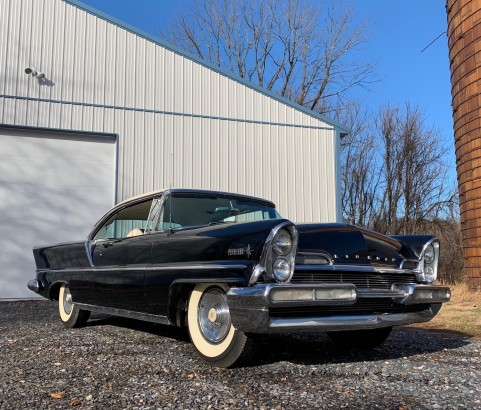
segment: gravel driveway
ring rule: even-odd
[[[130,320],[95,315],[86,328],[65,330],[57,318],[56,305],[48,301],[23,301],[19,302],[0,302],[0,409],[86,408],[145,409],[170,408],[192,409],[203,408],[233,408],[298,409],[302,408],[397,409],[454,409],[458,408],[481,409],[481,341],[450,334],[407,328],[396,328],[384,346],[367,353],[340,351],[323,333],[264,337],[249,367],[227,370],[206,367],[198,360],[185,332],[169,327]]]

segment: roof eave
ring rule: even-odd
[[[216,72],[242,84],[293,108],[330,125],[342,136],[350,133],[349,128],[307,108],[273,92],[263,88],[241,77],[239,77],[224,69],[198,57],[193,54],[182,49],[156,36],[150,34],[118,19],[88,5],[78,0],[62,0],[66,3],[70,4],[120,27],[153,42],[158,45],[183,56]]]

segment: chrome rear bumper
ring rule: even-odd
[[[394,284],[391,289],[359,289],[349,284],[292,285],[270,284],[259,284],[251,287],[231,288],[227,295],[232,324],[239,330],[255,333],[268,333],[319,330],[332,331],[369,329],[429,321],[437,314],[443,302],[450,301],[450,292],[448,287],[408,284]],[[349,307],[362,299],[391,299],[393,306],[399,306],[399,312],[394,311],[369,314],[356,314],[356,308],[349,312]],[[340,314],[335,312],[316,315],[316,307],[322,308],[331,306],[345,306],[344,312]],[[403,307],[417,305],[423,310],[404,312]],[[293,314],[283,314],[278,312],[289,312],[289,308],[301,313]],[[309,309],[309,314],[302,314],[302,307]],[[426,305],[425,309],[420,305]]]

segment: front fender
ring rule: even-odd
[[[425,246],[429,242],[431,242],[437,238],[432,235],[392,235],[390,237],[399,241],[405,245],[409,248],[416,258],[420,259]]]

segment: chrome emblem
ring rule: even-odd
[[[245,255],[249,258],[252,254],[254,251],[254,250],[249,243],[246,247],[238,248],[229,248],[227,252],[229,256],[240,256]]]
[[[384,257],[372,256],[368,255],[365,259],[370,260],[382,261],[389,262],[387,261],[395,262],[396,260],[396,258],[390,258]],[[344,258],[347,259],[353,258],[359,260],[363,260],[364,258],[361,258],[360,255],[356,254],[352,256],[348,255],[345,255]],[[339,259],[343,258],[336,254],[333,255],[334,259]]]

